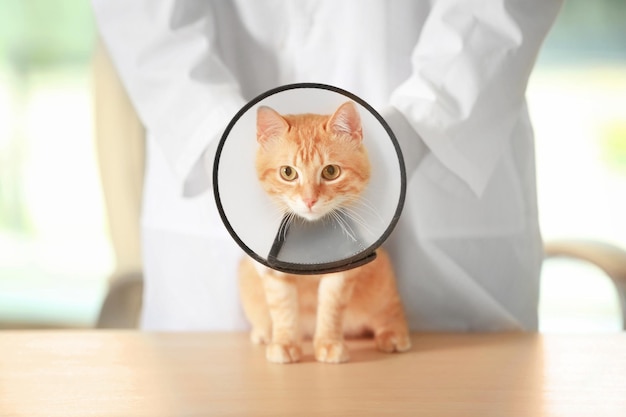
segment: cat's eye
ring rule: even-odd
[[[337,178],[338,178],[341,173],[341,170],[339,166],[335,165],[327,165],[322,171],[322,177],[326,180],[333,180]]]
[[[298,176],[298,175],[295,169],[289,166],[282,166],[280,169],[280,177],[287,181],[294,181]]]

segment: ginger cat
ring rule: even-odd
[[[350,360],[343,336],[360,336],[373,333],[378,350],[386,352],[402,352],[408,350],[411,345],[403,308],[396,288],[394,272],[385,250],[378,249],[376,259],[368,264],[346,271],[324,275],[291,275],[270,269],[247,257],[241,262],[239,274],[240,294],[245,313],[252,325],[251,340],[257,344],[266,344],[266,357],[270,362],[285,363],[297,362],[301,356],[301,341],[303,337],[313,337],[315,358],[320,362],[339,363]],[[357,200],[369,181],[370,167],[366,149],[362,143],[362,132],[360,116],[353,102],[345,102],[331,116],[314,114],[282,115],[268,107],[259,107],[257,114],[257,140],[259,144],[256,163],[258,177],[262,186],[284,213],[311,221],[316,221]]]

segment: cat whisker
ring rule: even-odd
[[[278,201],[269,200],[263,199],[259,199],[259,203],[263,205],[265,208],[269,208],[272,214],[272,216],[269,220],[276,223],[282,222],[283,218],[291,211],[285,205]]]
[[[356,234],[355,234],[353,229],[352,228],[348,223],[340,214],[340,209],[330,212],[329,214],[333,217],[331,218],[335,219],[345,234],[351,239],[356,242],[357,241]]]
[[[359,224],[366,225],[368,223],[364,216],[360,213],[354,208],[349,206],[344,206],[339,209],[343,212],[343,213],[359,223]]]
[[[352,200],[356,203],[357,203],[363,207],[368,209],[371,213],[375,215],[382,220],[377,210],[375,209],[376,205],[372,203],[369,199],[362,195],[358,196],[357,196]]]
[[[281,223],[281,227],[279,231],[279,237],[283,240],[287,239],[286,238],[286,234],[291,225],[297,217],[295,213],[291,211],[287,210],[285,210],[283,214],[283,219],[284,219]]]
[[[358,197],[347,198],[345,203],[341,208],[344,214],[363,228],[364,228],[367,233],[373,236],[378,235],[372,230],[377,230],[384,227],[385,224],[382,218],[374,208],[363,199]]]
[[[278,239],[280,240],[284,240],[285,238],[287,226],[286,223],[288,222],[284,221],[280,223],[280,226],[278,232]]]
[[[361,227],[363,231],[372,236],[376,236],[372,229],[368,223],[364,218],[360,216],[360,214],[346,207],[339,209],[345,216]],[[344,221],[345,223],[345,218]]]
[[[378,211],[376,210],[374,205],[364,197],[360,196],[361,197],[354,197],[349,199],[348,201],[351,205],[353,210],[362,209],[364,213],[361,216],[365,218],[365,212],[368,213],[367,217],[369,218],[374,217],[378,224],[382,226],[386,223]]]

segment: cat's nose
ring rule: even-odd
[[[307,208],[311,209],[316,202],[317,202],[317,198],[304,198],[302,199]]]

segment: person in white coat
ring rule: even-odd
[[[536,201],[533,135],[526,106],[525,91],[538,51],[561,6],[561,0],[376,0],[236,1],[149,0],[93,0],[99,31],[147,132],[147,155],[142,224],[145,283],[141,325],[147,330],[242,330],[248,327],[238,301],[236,267],[243,254],[222,225],[209,184],[208,164],[227,123],[246,102],[276,86],[300,82],[331,84],[354,93],[380,111],[397,135],[406,161],[408,180],[405,208],[397,226],[385,244],[392,257],[411,330],[483,331],[536,330],[540,269],[543,256]]]

